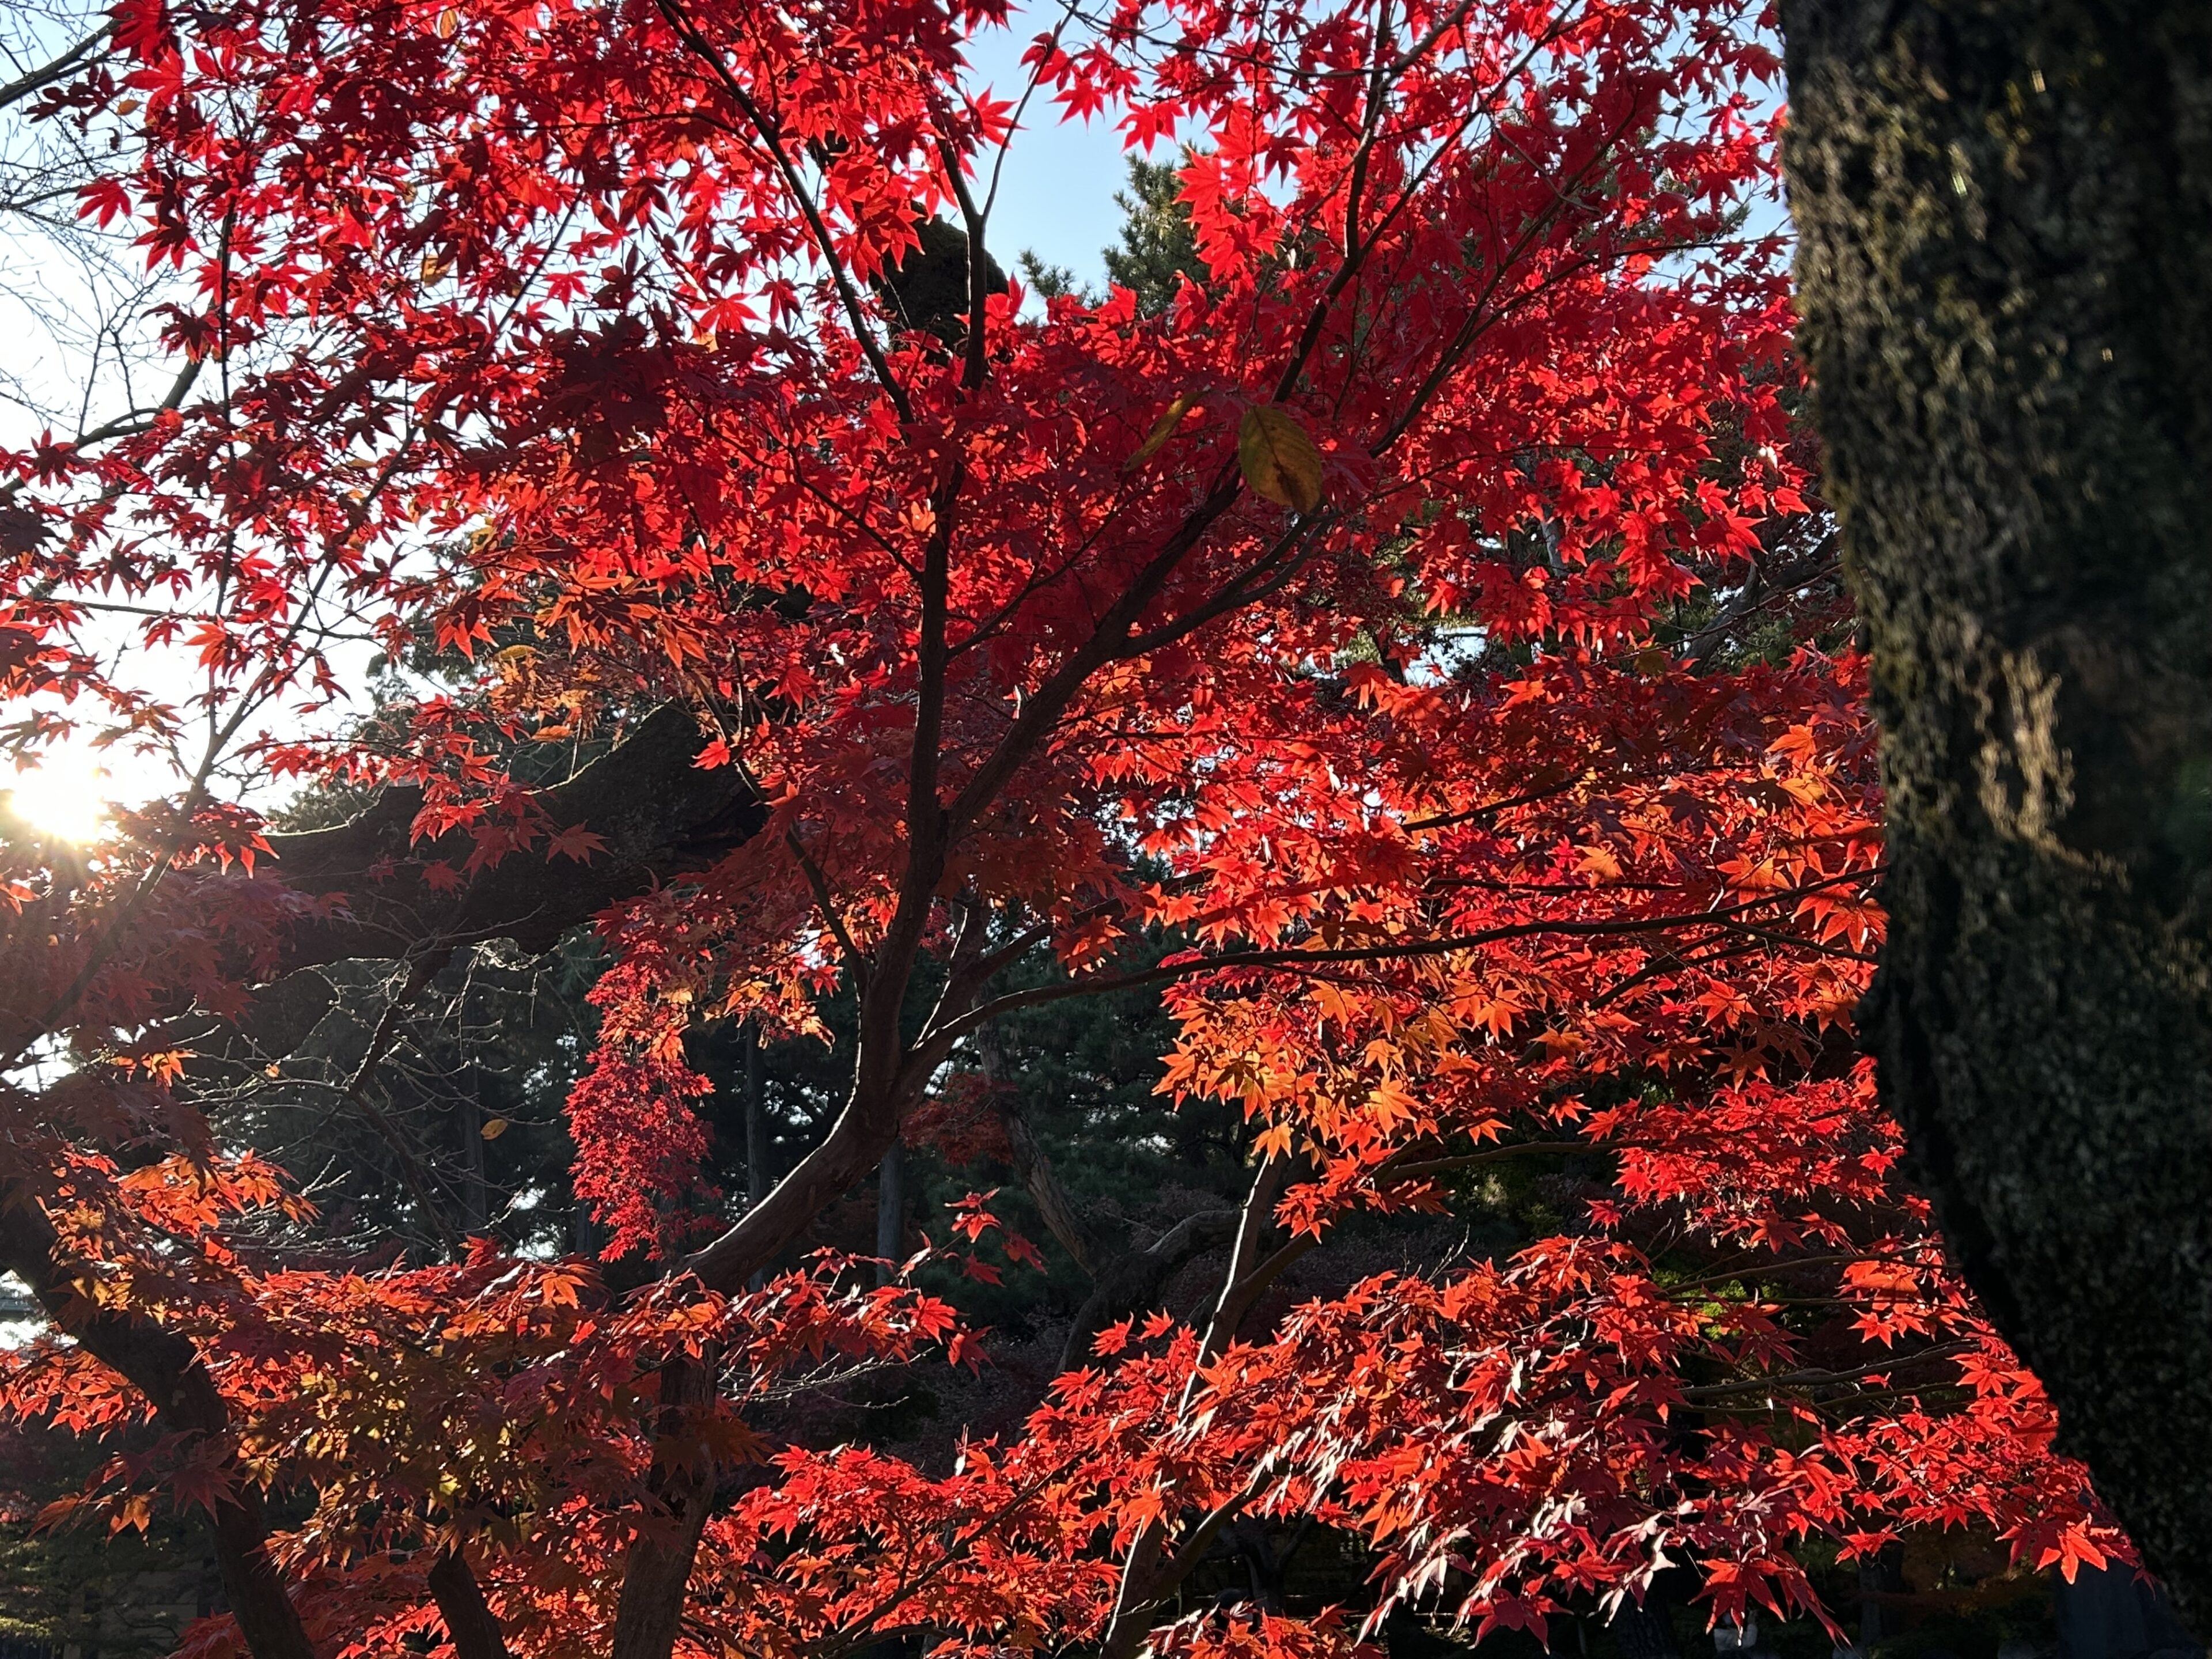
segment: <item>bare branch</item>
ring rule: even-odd
[[[0,109],[4,109],[64,77],[108,41],[115,27],[111,21],[77,42],[59,58],[0,87]]]

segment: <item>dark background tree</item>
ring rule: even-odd
[[[1802,317],[1850,573],[1872,636],[1889,826],[1889,945],[1864,1022],[1890,1103],[1911,1134],[1956,1261],[2059,1406],[2061,1434],[2201,1630],[2212,1614],[2212,8],[2179,0],[1783,0],[1792,119],[1787,152]]]

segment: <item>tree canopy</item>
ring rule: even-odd
[[[951,1653],[1337,1655],[1418,1611],[1485,1634],[1627,1617],[1680,1583],[1717,1620],[1765,1607],[1828,1619],[1836,1565],[1965,1528],[2027,1569],[2128,1556],[2029,1376],[1948,1261],[1850,1028],[1880,937],[1881,808],[1866,679],[1809,471],[1775,191],[1775,51],[1739,0],[1129,0],[1037,18],[1020,87],[986,87],[967,64],[1002,7],[925,1],[122,4],[10,102],[32,129],[82,137],[82,214],[148,265],[166,390],[0,453],[3,735],[26,757],[87,738],[173,756],[178,787],[79,844],[0,818],[0,1256],[44,1310],[44,1328],[0,1356],[0,1407],[112,1449],[55,1515],[141,1527],[163,1505],[206,1516],[228,1606],[187,1637],[194,1655],[845,1655],[894,1638]],[[1030,299],[994,239],[999,158],[1040,122],[1110,119],[1134,152],[1131,233],[1106,292]],[[1352,1564],[1326,1603],[1282,1594],[1280,1557],[1316,1530]],[[862,1396],[888,1374],[960,1401],[927,1433]],[[492,1217],[494,1178],[581,1214],[578,1226]],[[334,706],[368,645],[393,679],[366,720]],[[323,1208],[309,1146],[367,1179]],[[289,823],[241,776],[309,791]]]

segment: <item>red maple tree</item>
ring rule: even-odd
[[[1052,13],[1012,97],[980,88],[965,58],[1004,3],[251,0],[204,9],[127,0],[33,112],[119,141],[82,201],[167,276],[162,337],[182,368],[159,405],[7,455],[0,670],[20,750],[83,724],[195,749],[186,787],[80,852],[7,824],[0,1244],[52,1320],[0,1373],[6,1408],[94,1435],[151,1420],[83,1500],[128,1524],[161,1492],[212,1515],[230,1605],[189,1646],[262,1658],[408,1652],[842,1655],[897,1632],[950,1649],[1337,1653],[1407,1600],[1540,1634],[1564,1607],[1637,1601],[1669,1566],[1701,1572],[1714,1616],[1818,1605],[1802,1545],[1871,1552],[1911,1528],[1989,1527],[2033,1566],[2125,1549],[2051,1441],[2049,1408],[1948,1268],[1848,1032],[1878,941],[1879,815],[1862,663],[1773,572],[1823,535],[1795,428],[1783,241],[1746,227],[1772,185],[1774,64],[1758,8],[1731,0],[1130,0]],[[824,1356],[981,1358],[942,1301],[827,1257],[773,1273],[819,1212],[867,1177],[927,1101],[959,1091],[993,1020],[1045,1000],[1158,987],[1180,1024],[1163,1092],[1235,1102],[1254,1128],[1251,1189],[1211,1310],[1114,1323],[1012,1437],[928,1469],[867,1447],[767,1443],[750,1405]],[[503,935],[535,948],[591,920],[609,948],[599,1049],[566,1111],[609,1261],[300,1262],[264,1222],[302,1204],[284,1172],[210,1133],[193,1083],[287,972],[354,956],[400,959],[407,995],[459,946]],[[988,258],[999,156],[1053,109],[1189,145],[1180,177],[1206,273],[1152,315],[1127,291],[1033,303]],[[742,1211],[705,1191],[687,1032],[716,1020],[803,1033],[836,986],[860,1005],[842,1115],[787,1179]],[[1551,1237],[1277,1309],[1267,1293],[1351,1213],[1443,1208],[1488,1165],[1566,1153],[1572,1178]],[[1175,1599],[1215,1536],[1244,1516],[1310,1516],[1376,1553],[1371,1601],[1317,1618]],[[262,735],[276,707],[335,691],[334,617],[401,654],[427,641],[472,666],[367,734]],[[279,836],[222,794],[218,764],[237,752],[380,795],[354,827]],[[204,676],[197,698],[164,704],[106,664],[90,632],[121,605]],[[1788,649],[1716,655],[1711,638],[1756,602],[1798,629]],[[587,736],[611,747],[562,784],[526,762]],[[1680,623],[1700,594],[1737,596],[1707,635]],[[980,1202],[958,1216],[954,1255],[997,1231]],[[1049,950],[1056,974],[1009,989],[1007,970]]]

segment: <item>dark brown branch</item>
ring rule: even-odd
[[[932,1034],[932,1042],[945,1049],[980,1024],[1018,1009],[1080,996],[1146,988],[1199,974],[1237,969],[1299,970],[1308,967],[1407,960],[1454,953],[1498,943],[1546,936],[1607,938],[1698,927],[1725,927],[1738,915],[1850,881],[1871,879],[1872,872],[1852,872],[1704,911],[1590,921],[1560,920],[1510,924],[1472,933],[1380,945],[1325,949],[1291,947],[1196,957],[1126,975],[1087,976],[1008,994],[982,1005]],[[1791,946],[1822,952],[1817,941],[1791,939]]]
[[[1229,1243],[1235,1235],[1240,1212],[1233,1208],[1202,1212],[1182,1218],[1148,1248],[1127,1252],[1101,1267],[1091,1291],[1079,1309],[1063,1344],[1057,1369],[1064,1372],[1089,1364],[1095,1339],[1107,1327],[1155,1304],[1161,1290],[1173,1274],[1197,1255]]]
[[[114,25],[111,21],[76,43],[58,58],[0,87],[0,109],[4,109],[63,78],[106,43],[113,33]]]
[[[1010,1091],[1003,1086],[1003,1064],[992,1028],[978,1032],[978,1045],[985,1084],[994,1091],[994,1103],[1008,1139],[1012,1171],[1030,1194],[1047,1227],[1086,1276],[1097,1279],[1099,1271],[1096,1244]]]
[[[712,1468],[700,1466],[693,1455],[657,1462],[652,1488],[666,1511],[634,1539],[624,1566],[610,1659],[667,1659],[679,1629],[698,1540],[712,1510],[716,1484]],[[673,1361],[659,1369],[662,1407],[659,1433],[664,1439],[687,1439],[686,1413],[710,1398],[717,1384],[716,1364],[710,1359]]]
[[[806,221],[817,249],[830,272],[855,339],[903,423],[912,423],[914,412],[904,389],[893,374],[821,212],[785,149],[777,130],[729,68],[720,53],[675,0],[656,0],[663,16],[688,48],[707,65],[717,83],[750,122]]]
[[[847,963],[864,988],[866,981],[867,959],[854,941],[836,903],[823,872],[806,850],[795,828],[786,828],[786,842],[799,865],[826,925],[839,945]]]
[[[1778,1389],[1839,1385],[1897,1370],[1905,1366],[1923,1362],[1951,1358],[1971,1350],[1974,1344],[1960,1340],[1896,1356],[1847,1370],[1808,1370],[1691,1387],[1681,1389],[1680,1397],[1688,1401],[1718,1401],[1737,1395]]]
[[[205,358],[193,357],[183,365],[161,403],[149,410],[133,410],[81,434],[74,441],[79,450],[115,438],[132,435],[148,429],[155,416],[178,409],[200,374]]]
[[[500,1625],[487,1602],[479,1583],[458,1547],[441,1551],[425,1577],[458,1659],[511,1659]]]
[[[471,846],[465,830],[421,845],[410,840],[423,795],[414,787],[389,789],[361,817],[336,828],[269,836],[277,876],[294,889],[315,895],[343,895],[343,908],[295,927],[284,966],[289,970],[349,959],[391,959],[414,955],[428,946],[507,938],[526,951],[541,952],[608,907],[672,877],[704,869],[746,841],[766,823],[767,811],[735,768],[702,770],[692,764],[702,738],[690,712],[672,703],[645,718],[629,737],[566,782],[537,793],[532,804],[552,831],[586,828],[605,843],[587,863],[554,862],[515,853],[443,892],[424,879],[424,863],[465,863]]]
[[[1237,1218],[1235,1242],[1215,1308],[1201,1339],[1199,1352],[1175,1415],[1179,1425],[1200,1386],[1201,1370],[1228,1346],[1256,1296],[1273,1275],[1256,1285],[1254,1261],[1274,1227],[1274,1207],[1290,1174],[1291,1159],[1279,1153],[1264,1157]],[[1132,1659],[1146,1634],[1147,1614],[1167,1590],[1167,1577],[1176,1563],[1162,1564],[1166,1537],[1164,1522],[1154,1518],[1133,1539],[1124,1563],[1114,1610],[1100,1640],[1101,1659]],[[1224,1522],[1233,1510],[1218,1516]]]
[[[1242,492],[1241,475],[1232,467],[1224,470],[1207,495],[1109,608],[1091,636],[1026,700],[1007,733],[976,770],[949,810],[950,824],[955,832],[972,823],[999,795],[1017,770],[1054,728],[1091,674],[1115,658],[1133,628],[1176,568]]]
[[[56,1328],[137,1389],[150,1404],[163,1428],[192,1440],[223,1443],[230,1432],[229,1410],[190,1340],[140,1316],[99,1307],[78,1291],[97,1273],[94,1264],[70,1258],[33,1194],[13,1187],[0,1190],[0,1264],[25,1281]],[[269,1529],[259,1492],[227,1450],[220,1465],[232,1484],[211,1505],[210,1516],[220,1575],[239,1628],[252,1659],[317,1659],[269,1551]]]
[[[948,141],[939,141],[939,158],[965,225],[969,309],[963,343],[963,386],[970,393],[981,388],[988,369],[986,325],[991,266],[985,244],[986,214],[974,200],[963,173],[962,157]]]
[[[758,1205],[711,1244],[686,1259],[683,1266],[711,1289],[730,1291],[773,1261],[821,1211],[875,1168],[950,1041],[908,1046],[899,1037],[898,1014],[947,848],[955,836],[988,807],[1057,722],[1091,673],[1111,659],[1176,568],[1242,490],[1232,467],[1110,606],[1088,639],[1040,687],[949,809],[936,804],[932,684],[942,696],[942,599],[933,618],[926,613],[922,647],[935,655],[934,682],[926,659],[909,787],[908,862],[896,910],[874,957],[878,969],[863,999],[854,1084],[846,1105],[826,1138]],[[923,584],[926,606],[942,569],[951,514],[941,514]],[[939,1030],[964,1033],[977,1023],[955,1016]]]

